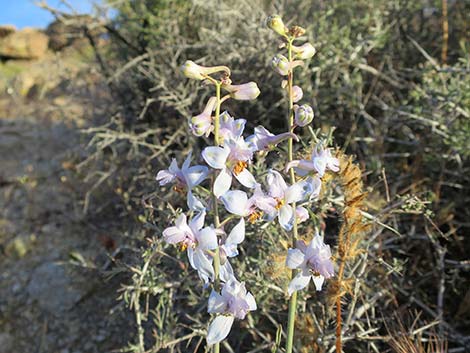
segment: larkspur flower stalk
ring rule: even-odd
[[[309,201],[316,199],[320,195],[321,179],[327,169],[338,172],[337,162],[328,150],[315,149],[311,161],[303,160],[294,160],[294,131],[296,127],[303,127],[309,125],[314,117],[313,110],[308,104],[294,105],[304,97],[301,87],[294,85],[294,69],[304,64],[303,60],[312,58],[315,54],[315,48],[309,42],[299,46],[294,45],[295,41],[306,32],[299,26],[286,27],[278,14],[269,17],[265,24],[284,39],[284,42],[279,48],[287,48],[287,57],[279,53],[275,55],[272,61],[272,68],[283,77],[287,76],[287,80],[282,80],[281,87],[287,90],[288,102],[287,116],[288,132],[293,135],[288,137],[287,160],[285,172],[289,173],[291,186],[288,188],[281,175],[277,171],[270,174],[271,195],[278,201],[276,206],[280,224],[286,230],[292,230],[290,242],[292,247],[289,251],[286,264],[292,271],[290,276],[294,278],[289,285],[288,292],[290,297],[287,328],[286,353],[292,353],[297,300],[297,291],[307,286],[311,277],[319,289],[325,278],[333,277],[333,264],[330,259],[331,255],[328,245],[321,247],[318,243],[319,236],[314,238],[308,245],[299,240],[298,224],[308,219],[308,211],[303,207],[297,207],[297,202],[304,201],[304,196],[297,192],[297,197],[289,196],[289,188],[293,188],[301,183],[305,185],[304,190],[310,194]],[[328,265],[328,271],[324,271],[318,277],[319,263]],[[307,179],[296,181],[296,174]],[[308,174],[316,171],[315,175]]]
[[[254,153],[258,151],[257,145],[275,145],[291,134],[272,135],[266,130],[267,136],[254,136],[251,141],[245,141],[243,136],[246,120],[233,118],[228,112],[221,113],[221,104],[231,98],[239,101],[256,99],[260,92],[256,83],[232,84],[229,67],[223,66],[204,67],[188,60],[182,67],[183,74],[189,78],[202,81],[213,85],[215,89],[215,96],[209,99],[202,113],[192,117],[188,121],[191,133],[197,137],[213,135],[213,145],[204,148],[202,154],[203,159],[209,167],[196,165],[191,167],[191,153],[187,158],[180,169],[175,159],[167,170],[161,170],[157,175],[157,180],[161,186],[175,182],[175,191],[181,192],[187,190],[187,204],[190,211],[190,221],[184,213],[176,218],[174,224],[163,231],[163,238],[167,243],[180,246],[180,250],[186,250],[191,267],[196,270],[207,287],[212,285],[212,293],[209,299],[208,312],[214,315],[209,325],[206,340],[215,353],[220,352],[220,343],[228,336],[234,319],[244,319],[248,312],[256,309],[255,299],[236,278],[229,260],[239,254],[238,247],[245,239],[245,217],[251,222],[255,222],[261,213],[258,208],[263,209],[269,212],[274,208],[275,201],[265,195],[248,168]],[[243,193],[240,189],[231,191],[232,179],[236,180],[244,187],[255,190],[249,202],[246,196],[246,205],[251,204],[250,213],[244,210],[235,215],[228,215],[222,222],[219,204],[225,202],[224,195]],[[197,198],[193,193],[205,179],[210,179],[210,199]],[[240,218],[228,233],[224,229],[228,223],[237,218]],[[206,214],[212,214],[212,224],[205,226]],[[228,92],[227,96],[221,97],[221,90]]]

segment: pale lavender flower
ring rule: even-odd
[[[298,141],[298,137],[294,133],[288,132],[283,133],[275,135],[262,126],[257,126],[254,130],[254,134],[247,137],[246,142],[249,144],[253,151],[268,151],[274,148],[278,144],[284,140],[292,138]]]
[[[170,244],[180,244],[182,249],[187,249],[188,258],[192,268],[196,269],[201,279],[206,283],[214,279],[214,270],[212,264],[212,259],[206,251],[217,249],[218,245],[217,236],[214,228],[210,226],[203,228],[206,213],[204,209],[194,217],[187,224],[187,219],[185,214],[181,214],[175,221],[175,226],[167,227],[163,232],[163,237],[166,242]]]
[[[233,275],[223,286],[220,295],[217,291],[212,290],[208,303],[208,312],[212,314],[218,314],[212,321],[209,326],[206,339],[209,346],[222,341],[228,336],[235,318],[242,320],[246,317],[247,313],[257,309],[256,301],[252,294],[246,290],[244,282],[240,283]]]
[[[196,136],[201,137],[199,136],[205,135],[207,138],[213,129],[213,123],[212,112],[215,108],[217,101],[217,97],[211,97],[208,101],[204,109],[200,114],[189,119],[189,124],[191,132]]]
[[[334,172],[339,172],[339,160],[331,155],[330,149],[324,149],[320,142],[314,149],[311,156],[311,160],[295,160],[288,163],[286,167],[286,171],[291,168],[295,168],[298,170],[309,172],[312,171],[316,171],[319,177],[322,177],[327,169],[328,169]]]
[[[237,100],[254,100],[259,96],[260,92],[259,88],[255,82],[248,82],[248,83],[237,85],[223,85],[222,87],[229,92],[231,97]]]
[[[242,217],[248,217],[249,222],[254,223],[257,219],[261,217],[262,213],[257,210],[263,211],[269,214],[276,212],[277,201],[273,198],[264,194],[259,184],[257,184],[252,197],[248,198],[248,195],[244,191],[237,190],[228,191],[220,197],[227,211],[235,215]]]
[[[173,189],[178,192],[183,192],[187,189],[187,202],[190,210],[201,210],[203,207],[202,203],[193,195],[192,190],[194,187],[198,185],[207,178],[209,172],[207,167],[199,165],[190,166],[192,155],[191,151],[183,163],[181,170],[178,166],[176,159],[172,159],[172,162],[167,170],[160,170],[157,174],[156,179],[161,186],[165,185],[169,183],[174,183],[175,185]]]
[[[295,103],[301,100],[303,96],[303,93],[302,88],[296,85],[292,87],[292,91],[293,101]]]
[[[315,55],[316,51],[312,44],[308,43],[306,43],[300,46],[292,46],[292,50],[295,54],[295,57],[302,60],[309,59],[313,57]]]
[[[312,192],[311,188],[311,184],[306,181],[300,181],[290,186],[288,186],[279,172],[272,170],[270,170],[267,176],[267,183],[269,187],[268,194],[276,200],[277,204],[275,208],[277,212],[270,216],[275,216],[277,214],[280,225],[286,230],[290,231],[294,225],[295,217],[295,213],[293,207],[289,204],[304,200]]]
[[[220,116],[220,120],[219,135],[224,141],[233,139],[237,139],[241,137],[245,127],[246,121],[245,119],[235,119],[225,110]]]
[[[216,197],[219,197],[229,190],[232,182],[232,175],[244,186],[249,188],[253,188],[257,185],[255,178],[247,168],[252,158],[253,152],[241,136],[239,138],[226,140],[224,146],[210,146],[205,148],[202,153],[203,158],[210,167],[221,170],[215,181],[213,190]]]
[[[290,295],[295,291],[302,289],[308,286],[311,278],[315,285],[317,291],[320,291],[325,279],[331,278],[334,274],[334,265],[331,259],[331,251],[329,245],[324,244],[322,236],[321,238],[317,233],[308,245],[303,241],[296,241],[296,249],[289,249],[286,261],[287,267],[291,269],[300,269],[299,273],[293,278],[288,287],[288,294]]]
[[[294,107],[294,115],[295,119],[294,121],[297,126],[303,127],[311,123],[314,117],[314,113],[312,108],[309,104],[305,104],[300,106],[296,105]]]

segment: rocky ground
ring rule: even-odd
[[[98,107],[106,105],[107,96],[106,89],[98,84],[93,70],[81,64],[89,49],[81,48],[58,54],[49,54],[39,61],[7,63],[0,64],[0,78],[3,70],[8,72],[0,86],[0,166],[0,353],[46,353],[100,353],[113,351],[123,347],[129,340],[130,324],[126,307],[116,299],[122,278],[105,276],[102,271],[111,268],[110,256],[114,245],[102,239],[118,239],[120,230],[115,226],[83,213],[83,203],[86,187],[77,165],[85,156],[86,137],[80,133],[80,128],[89,125],[100,112]]]

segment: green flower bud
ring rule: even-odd
[[[266,21],[266,25],[275,32],[282,36],[286,36],[288,32],[288,29],[284,24],[281,17],[278,15],[272,15],[268,17]]]
[[[311,123],[314,117],[314,113],[312,108],[309,104],[305,104],[300,106],[295,105],[294,108],[295,124],[298,126],[303,127]]]

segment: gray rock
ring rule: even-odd
[[[81,289],[73,285],[73,281],[67,273],[63,266],[55,263],[44,263],[33,271],[30,282],[27,289],[30,298],[38,302],[39,306],[45,311],[55,315],[59,315],[63,312],[73,307],[80,299],[84,294]]]

